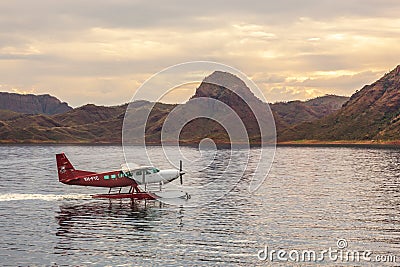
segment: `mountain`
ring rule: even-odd
[[[400,65],[388,73],[378,80],[370,85],[365,86],[354,94],[350,98],[339,111],[316,121],[301,124],[285,130],[280,136],[280,141],[299,140],[396,140],[400,139]]]
[[[293,101],[270,104],[274,120],[268,111],[268,105],[257,98],[241,79],[229,73],[216,71],[205,78],[189,101],[185,104],[177,105],[139,101],[129,104],[109,107],[90,104],[74,109],[68,107],[66,112],[58,114],[38,114],[37,106],[32,106],[34,111],[25,110],[21,113],[15,111],[0,109],[0,142],[7,142],[96,143],[120,143],[122,139],[121,132],[124,118],[130,120],[128,131],[137,133],[131,142],[138,142],[143,135],[144,124],[146,143],[159,144],[165,120],[171,116],[171,111],[180,111],[180,115],[174,119],[178,122],[186,121],[188,123],[180,130],[181,125],[169,124],[165,129],[166,138],[172,138],[171,134],[178,129],[181,143],[194,144],[205,138],[212,138],[216,143],[225,144],[230,142],[227,132],[217,121],[205,117],[213,117],[225,124],[233,123],[237,117],[242,121],[248,135],[248,139],[253,144],[260,144],[261,132],[253,111],[260,116],[261,125],[269,126],[263,133],[266,139],[270,138],[275,132],[271,126],[275,120],[279,141],[309,139],[330,140],[334,138],[344,138],[337,133],[369,132],[371,127],[380,123],[386,118],[392,123],[387,127],[381,128],[374,136],[389,138],[397,138],[399,129],[396,125],[400,124],[396,94],[399,68],[375,83],[364,88],[350,98],[328,95],[305,101]],[[190,116],[201,112],[205,116],[201,118],[187,120]],[[41,111],[49,112],[51,105],[43,105]],[[68,105],[55,98],[48,96],[62,106]],[[375,117],[375,124],[362,126]],[[353,138],[365,138],[365,134],[360,134]],[[349,120],[352,115],[355,120]],[[245,141],[237,139],[238,143]],[[387,113],[381,110],[388,109]]]
[[[0,122],[0,139],[4,142],[58,142],[69,143],[92,142],[119,142],[123,118],[126,106],[110,107],[104,107],[91,105],[88,105],[72,110],[63,114],[51,115],[42,115],[24,114],[8,119],[3,118]]]
[[[236,130],[232,131],[233,128],[238,128],[232,123],[239,118],[242,122],[248,135],[248,139],[253,143],[261,143],[261,131],[263,130],[264,137],[271,138],[275,135],[274,122],[272,115],[264,102],[257,98],[241,79],[230,73],[219,71],[215,71],[204,79],[189,102],[183,106],[187,111],[186,112],[201,110],[208,110],[210,117],[216,120],[201,118],[189,122],[182,130],[181,139],[189,143],[195,140],[200,140],[207,137],[212,138],[221,143],[227,143],[232,142],[236,137],[236,142],[246,142],[246,140],[239,140],[241,133]],[[217,104],[216,99],[226,105],[226,107]],[[256,115],[259,114],[258,119],[260,123],[258,125]],[[220,123],[221,122],[225,127],[230,129],[224,129]],[[227,130],[230,131],[230,141]],[[190,108],[186,105],[192,105]],[[201,99],[202,101],[195,101]]]
[[[176,121],[177,123],[168,124],[164,130],[164,140],[173,140],[175,132],[180,129],[179,138],[181,143],[196,143],[205,138],[211,138],[217,143],[224,144],[231,143],[227,131],[216,120],[222,121],[229,126],[229,122],[235,121],[235,117],[229,109],[217,104],[215,99],[231,108],[243,123],[251,143],[256,145],[261,142],[259,125],[253,112],[262,116],[259,116],[265,139],[270,139],[275,134],[272,117],[267,104],[258,99],[240,78],[227,72],[215,71],[204,79],[191,98],[187,103],[177,106],[157,103],[153,112],[149,110],[153,104],[148,102],[137,104],[142,108],[139,114],[137,110],[129,111],[126,118],[130,127],[129,131],[130,143],[140,142],[143,130],[142,125],[146,123],[146,143],[159,144],[161,137],[161,130],[167,117],[173,109],[178,114],[167,122]],[[327,95],[306,101],[293,101],[286,103],[270,104],[278,133],[298,123],[315,120],[338,110],[349,98],[331,95]],[[199,118],[188,120],[190,115],[206,115],[210,118]],[[231,136],[240,136],[238,131],[230,131]],[[178,128],[186,122],[188,122],[182,129]],[[240,143],[246,140],[235,140]],[[143,118],[140,114],[148,115]]]
[[[279,133],[291,126],[305,122],[308,122],[316,120],[331,114],[335,112],[341,108],[343,104],[349,100],[349,97],[332,95],[327,95],[319,97],[306,101],[298,101],[281,102],[270,104],[271,110],[273,111],[276,122],[277,132]]]
[[[109,107],[89,104],[61,114],[49,115],[38,114],[38,115],[7,112],[7,117],[2,117],[2,113],[0,110],[0,142],[7,143],[17,143],[21,142],[32,143],[41,143],[45,142],[54,143],[120,143],[123,122],[127,104]],[[156,127],[153,119],[161,114],[166,117],[166,110],[172,110],[175,105],[161,104],[157,104],[153,107],[152,115],[149,119],[149,126]],[[133,113],[139,113],[143,108],[152,106],[152,103],[145,101],[138,101],[129,106]]]
[[[269,123],[273,125],[273,118],[265,115],[268,107],[260,100],[256,97],[241,79],[229,73],[219,71],[215,71],[204,79],[197,89],[195,93],[187,103],[179,105],[171,105],[159,103],[155,104],[154,108],[150,112],[153,103],[141,103],[141,110],[128,110],[124,125],[126,132],[124,139],[125,142],[135,143],[140,142],[143,135],[143,125],[146,125],[145,134],[147,143],[158,144],[161,142],[161,131],[163,131],[163,140],[167,142],[172,142],[179,136],[180,143],[195,144],[206,138],[212,138],[217,144],[241,143],[249,140],[253,143],[260,143],[260,129],[250,107],[257,113],[262,115],[260,120],[265,124]],[[243,123],[244,129],[248,133],[248,137],[240,134],[236,129],[237,124],[234,124],[235,119],[240,119]],[[275,131],[272,132],[264,131],[264,135],[274,135]],[[229,136],[227,130],[222,126],[228,126],[229,132]],[[138,105],[136,102],[129,107]]]
[[[10,93],[4,92],[0,92],[0,110],[7,110],[16,112],[20,113],[31,114],[44,114],[48,115],[59,114],[72,110],[72,108],[66,103],[61,101],[55,97],[47,94],[43,95],[23,94]]]

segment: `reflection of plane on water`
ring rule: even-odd
[[[122,202],[87,201],[83,203],[79,201],[73,204],[69,201],[59,206],[60,210],[55,215],[58,225],[56,235],[59,239],[59,243],[56,247],[57,253],[61,253],[70,252],[74,244],[71,240],[88,239],[88,232],[98,233],[99,229],[106,231],[117,221],[119,226],[124,225],[119,229],[126,229],[129,237],[133,240],[137,240],[138,236],[131,233],[135,231],[141,232],[146,231],[151,231],[154,227],[154,221],[158,221],[160,217],[165,215],[165,211],[159,208],[158,204],[162,205],[162,203],[150,202],[145,203],[141,202]],[[117,234],[114,238],[118,238]]]
[[[106,187],[110,189],[108,194],[104,194],[94,195],[93,198],[98,198],[119,199],[123,198],[138,199],[146,199],[177,198],[191,198],[187,193],[180,191],[161,191],[162,185],[170,182],[180,177],[180,183],[183,183],[182,177],[184,173],[182,169],[182,161],[180,161],[180,170],[174,169],[160,170],[152,166],[146,166],[134,167],[130,164],[121,164],[121,170],[99,173],[80,170],[76,170],[65,155],[64,153],[56,154],[56,157],[59,181],[65,184],[74,185],[100,187]],[[160,185],[160,192],[152,192],[146,191],[146,185],[155,183]],[[130,188],[128,193],[121,193],[122,187],[130,187]],[[111,193],[111,188],[119,188],[118,193]],[[145,190],[142,190],[138,185],[143,185]]]

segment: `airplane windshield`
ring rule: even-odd
[[[132,173],[129,171],[121,171],[122,175],[129,178],[132,177]]]

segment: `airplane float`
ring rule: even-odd
[[[182,169],[182,161],[180,161],[180,170],[174,169],[160,170],[152,166],[147,166],[133,167],[129,164],[122,164],[120,170],[99,173],[81,170],[76,170],[70,162],[64,153],[60,154],[56,154],[56,158],[59,181],[64,184],[73,185],[99,187],[104,187],[109,188],[109,192],[105,194],[92,195],[93,198],[119,199],[126,198],[141,200],[151,200],[165,198],[173,198],[177,197],[187,199],[191,196],[181,191],[167,192],[168,191],[162,192],[162,185],[171,182],[179,177],[181,185],[184,182],[182,176],[185,174]],[[154,192],[146,191],[147,184],[155,184],[155,183],[160,185],[160,192]],[[129,192],[125,193],[121,193],[122,187],[130,187]],[[110,191],[114,188],[119,188],[118,193],[113,193]],[[139,186],[139,185],[144,186],[144,191]]]

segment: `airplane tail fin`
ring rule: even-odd
[[[58,173],[59,181],[63,183],[68,183],[69,181],[74,180],[78,177],[83,175],[92,174],[94,173],[92,172],[77,170],[75,169],[64,153],[60,153],[62,154],[56,154],[57,169]]]
[[[74,173],[75,169],[63,152],[60,154],[56,154],[57,167],[59,180],[60,182],[64,182],[74,178],[75,174]]]

